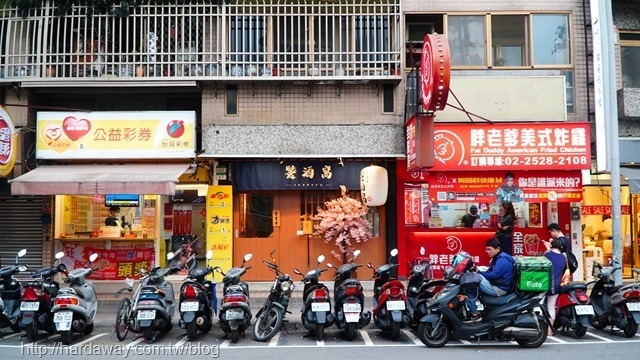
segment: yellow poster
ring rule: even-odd
[[[232,219],[233,213],[233,207],[232,186],[228,185],[222,186],[208,186],[206,207],[207,227],[206,241],[207,245],[207,249],[213,250],[213,255],[212,266],[219,266],[225,273],[233,267],[233,223]],[[215,278],[217,282],[222,280],[222,276],[216,273]]]

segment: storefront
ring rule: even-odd
[[[582,197],[582,170],[590,167],[589,125],[581,123],[529,123],[489,124],[485,123],[463,124],[449,124],[439,123],[434,125],[434,166],[425,171],[407,171],[407,164],[397,164],[398,195],[398,246],[400,250],[400,264],[420,258],[420,247],[426,248],[426,258],[434,262],[435,275],[440,276],[456,253],[463,250],[471,254],[479,264],[487,266],[489,259],[484,250],[486,240],[494,236],[499,218],[499,205],[501,201],[509,201],[514,205],[516,217],[511,249],[512,255],[539,256],[546,250],[540,239],[550,239],[546,226],[555,221],[572,241],[573,252],[579,255],[583,244],[578,236],[581,229],[579,208]],[[478,210],[477,219],[470,228],[462,227],[461,219],[473,204]],[[513,178],[513,183],[506,183],[507,178]]]
[[[94,112],[88,113],[38,112],[36,157],[43,165],[11,181],[12,195],[54,195],[52,230],[55,251],[65,251],[64,261],[69,268],[75,268],[87,262],[89,254],[96,252],[100,255],[93,278],[109,280],[135,276],[140,268],[150,268],[163,262],[166,246],[165,239],[170,239],[175,231],[174,222],[179,224],[182,232],[190,231],[183,220],[183,212],[173,213],[171,198],[176,194],[176,185],[183,174],[192,167],[195,156],[195,111],[169,111],[165,112]]]

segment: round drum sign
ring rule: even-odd
[[[422,51],[420,77],[420,85],[422,92],[422,104],[425,111],[430,112],[441,110],[445,108],[449,92],[451,66],[449,46],[446,37],[440,34],[427,34],[424,39]]]

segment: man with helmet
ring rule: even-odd
[[[506,294],[511,288],[514,276],[514,265],[515,261],[512,256],[502,251],[501,243],[497,238],[492,238],[487,241],[485,250],[491,259],[490,266],[484,271],[478,271],[482,278],[479,284],[479,291],[485,294],[495,296],[501,296]],[[464,322],[477,322],[482,320],[481,315],[478,313],[475,301],[479,294],[477,288],[466,288],[464,292],[466,296],[466,303],[470,313],[469,319]]]

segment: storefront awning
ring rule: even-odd
[[[16,195],[68,195],[119,194],[142,194],[171,195],[175,194],[175,186],[179,178],[190,165],[186,164],[131,164],[127,165],[55,165],[41,166],[11,181],[11,194]]]
[[[634,168],[620,167],[620,173],[626,177],[629,185],[629,189],[631,194],[640,194],[640,168]]]

